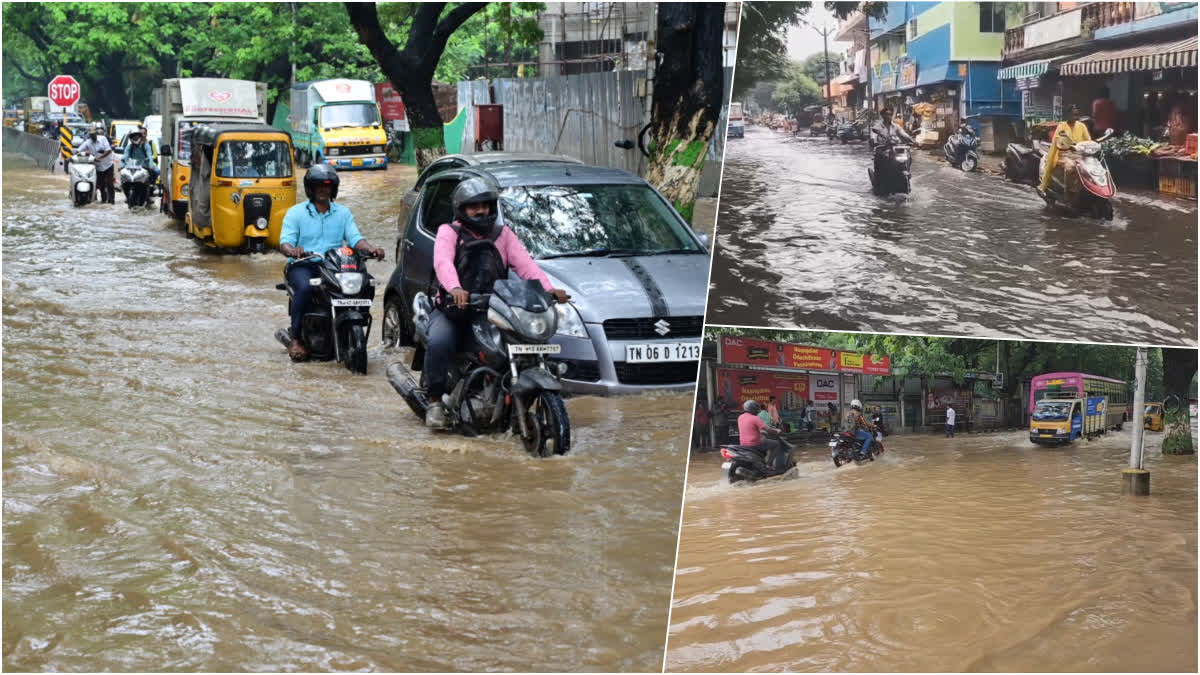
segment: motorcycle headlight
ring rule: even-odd
[[[256,229],[263,230],[267,230],[269,223],[267,217],[259,217],[255,222]]]
[[[348,273],[337,273],[336,277],[343,293],[352,295],[357,293],[361,290],[363,283],[363,274],[354,272]]]
[[[511,309],[517,322],[516,328],[519,333],[528,338],[539,341],[546,341],[553,335],[557,327],[557,313],[549,308],[542,312],[532,312],[514,307]]]
[[[588,338],[589,336],[577,309],[569,303],[555,304],[558,324],[557,333],[561,335],[583,338]]]

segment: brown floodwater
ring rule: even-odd
[[[1128,463],[1130,431],[1058,449],[1033,447],[1024,431],[983,435],[889,437],[886,452],[876,462],[835,468],[821,445],[800,450],[797,479],[734,487],[719,484],[719,455],[707,454],[691,458],[680,542],[666,662],[669,671],[1197,671],[1197,466],[1195,456],[1163,456],[1160,433],[1147,433],[1146,468],[1152,473],[1150,497],[1122,497],[1120,470]]]
[[[19,157],[6,155],[3,173],[3,661],[4,670],[234,670],[657,670],[661,669],[687,444],[678,422],[689,417],[691,394],[569,399],[574,446],[570,456],[534,461],[510,438],[433,435],[420,426],[385,379],[386,367],[408,351],[384,351],[373,328],[368,375],[359,377],[332,363],[291,364],[272,332],[288,323],[280,254],[245,256],[212,254],[185,238],[181,227],[156,214],[130,215],[123,205],[70,207],[64,174],[46,174]],[[415,172],[396,166],[384,172],[343,173],[340,201],[352,209],[366,237],[387,250],[389,261],[370,265],[382,288],[392,269],[396,209]]]

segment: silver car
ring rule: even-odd
[[[451,168],[426,176],[397,245],[398,262],[385,292],[383,330],[384,345],[412,345],[411,303],[417,293],[431,288],[433,249],[437,228],[453,219],[450,195],[463,177],[486,172],[501,185],[500,214],[555,285],[572,295],[571,303],[560,306],[559,332],[552,341],[563,349],[554,359],[565,364],[564,385],[570,392],[599,394],[632,393],[655,389],[693,390],[700,354],[709,262],[706,238],[696,233],[659,193],[641,178],[620,170],[557,162],[526,161]]]

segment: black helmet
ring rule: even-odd
[[[314,200],[314,187],[318,184],[332,184],[332,189],[330,199],[332,200],[336,199],[340,180],[335,170],[327,164],[322,163],[313,165],[306,173],[304,179],[304,188],[306,196],[310,200]]]
[[[493,178],[486,175],[473,175],[460,182],[453,192],[452,197],[455,218],[466,227],[477,234],[484,235],[490,232],[497,221],[498,209],[499,187]],[[480,217],[471,218],[466,215],[463,208],[466,204],[487,203],[490,208],[489,215]]]

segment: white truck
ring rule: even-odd
[[[333,79],[293,84],[291,90],[289,124],[298,163],[302,165],[325,162],[340,170],[367,168],[386,169],[388,161],[386,153],[387,137],[373,84],[362,80]]]
[[[743,104],[739,102],[731,102],[728,111],[728,116],[729,120],[727,130],[727,138],[744,138],[744,122]]]
[[[161,210],[173,219],[183,220],[187,210],[191,153],[191,135],[194,127],[203,122],[240,122],[250,124],[265,124],[267,108],[267,84],[260,82],[212,78],[174,78],[165,80],[159,100],[162,118],[162,148],[159,161],[163,191]]]

